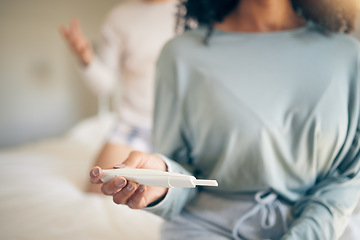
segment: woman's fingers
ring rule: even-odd
[[[90,172],[90,179],[91,183],[95,184],[99,184],[102,183],[101,179],[100,179],[102,175],[102,171],[100,167],[96,166],[92,168]]]
[[[145,207],[148,205],[144,196],[145,194],[146,188],[144,185],[140,185],[132,196],[128,199],[127,204],[130,208],[135,209],[140,209]]]
[[[104,183],[101,189],[104,194],[109,196],[113,196],[114,203],[118,204],[127,205],[131,208],[135,209],[139,209],[147,206],[146,199],[145,201],[144,195],[146,187],[142,185],[137,184],[136,182],[130,181],[127,182],[125,178],[117,177],[106,183]]]
[[[73,48],[76,53],[82,62],[85,66],[89,64],[91,61],[93,56],[92,52],[92,48],[88,40],[83,34],[79,23],[77,19],[75,19],[71,22],[70,33],[70,41]]]
[[[66,40],[70,46],[74,48],[78,40],[77,39],[71,27],[67,29],[65,26],[60,26],[60,31],[63,36]]]
[[[80,25],[77,19],[73,19],[70,23],[69,27],[67,28],[64,26],[60,26],[60,31],[69,44],[79,56],[79,57],[83,59],[85,57],[82,55],[88,54],[89,51],[91,51],[91,47],[87,39],[82,33]]]
[[[104,194],[109,196],[114,195],[114,193],[121,191],[126,185],[127,182],[125,178],[121,177],[117,177],[108,182],[103,184],[101,190]]]
[[[67,30],[65,26],[61,25],[59,29],[64,38],[68,41],[69,41],[69,32],[68,28]]]
[[[126,205],[128,201],[132,196],[134,194],[138,187],[138,186],[139,185],[132,181],[129,181],[126,186],[121,189],[120,191],[116,192],[115,193],[113,196],[113,201],[117,204],[122,204]]]
[[[79,22],[77,19],[74,19],[72,22],[72,32],[75,38],[77,38],[82,40],[86,40],[86,39],[83,33],[82,34],[82,30]]]
[[[69,33],[70,31],[70,37],[72,42],[74,46],[79,42],[82,40],[83,36],[80,30],[80,27],[78,22],[75,18],[70,24]]]

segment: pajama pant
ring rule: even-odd
[[[170,221],[164,223],[161,233],[162,240],[207,240],[252,239],[280,239],[282,235],[286,232],[289,225],[292,221],[291,206],[283,201],[280,201],[275,193],[265,191],[254,194],[224,194],[221,196],[203,192],[199,192],[198,196],[183,210],[181,214]]]

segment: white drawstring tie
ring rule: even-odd
[[[240,218],[237,221],[233,229],[232,234],[235,240],[239,240],[243,240],[242,239],[239,233],[240,228],[245,221],[255,215],[260,211],[261,213],[261,220],[260,224],[263,229],[268,229],[273,227],[276,223],[276,208],[279,209],[280,214],[284,231],[285,232],[287,231],[287,227],[286,212],[280,201],[277,199],[278,195],[272,192],[261,191],[257,193],[256,192],[255,197],[256,205],[247,212]]]

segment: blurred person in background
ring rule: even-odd
[[[72,20],[69,27],[61,26],[60,31],[81,63],[81,73],[86,84],[99,96],[111,96],[120,89],[121,93],[119,101],[115,102],[118,118],[114,128],[97,159],[95,164],[104,168],[108,168],[120,163],[126,158],[131,150],[138,150],[146,152],[152,152],[151,138],[154,98],[154,75],[155,63],[162,47],[175,33],[176,9],[176,2],[171,0],[130,0],[122,3],[115,7],[108,15],[102,29],[102,36],[96,55],[89,41],[82,32],[81,28],[77,19]],[[97,185],[90,185],[90,191],[99,191]]]
[[[193,21],[199,22],[199,27],[176,37],[166,44],[159,58],[156,79],[156,97],[154,127],[154,144],[156,155],[133,151],[122,167],[155,169],[191,175],[201,178],[218,180],[219,187],[190,189],[182,188],[159,188],[139,185],[122,177],[117,177],[106,183],[101,183],[102,169],[95,166],[90,173],[92,183],[102,184],[103,194],[112,196],[114,203],[127,205],[131,208],[144,209],[168,219],[162,227],[162,239],[195,239],[200,240],[251,239],[322,240],[339,239],[359,199],[360,189],[360,47],[358,40],[346,35],[354,29],[358,1],[318,0],[182,0],[182,21],[189,30]]]

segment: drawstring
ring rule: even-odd
[[[241,239],[238,233],[238,230],[245,221],[255,215],[260,211],[261,213],[261,220],[260,224],[263,229],[268,229],[272,227],[276,224],[276,208],[279,209],[282,220],[283,228],[285,233],[287,231],[287,227],[286,212],[284,208],[280,202],[277,198],[277,194],[263,191],[259,191],[261,192],[256,193],[255,197],[256,205],[242,216],[243,217],[239,218],[234,227],[232,233],[233,237],[237,240],[241,240]]]

